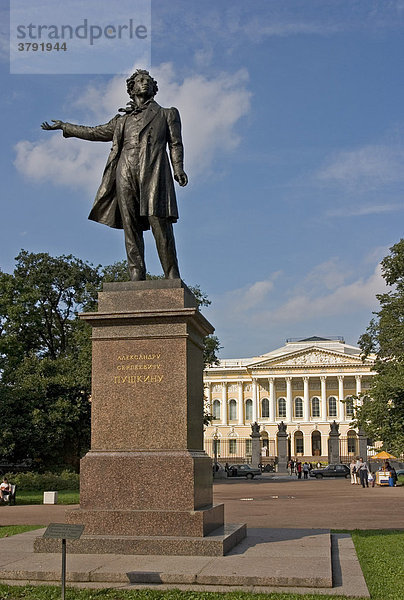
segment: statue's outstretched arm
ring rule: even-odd
[[[46,121],[41,124],[41,128],[45,130],[54,130],[63,129],[63,122],[59,120],[53,120],[52,118],[53,125],[52,125],[47,122]]]
[[[118,115],[105,124],[93,127],[78,125],[58,120],[52,120],[53,125],[52,125],[45,121],[41,126],[43,130],[53,130],[62,129],[64,137],[75,137],[91,141],[111,141],[113,138],[117,119],[122,117]]]

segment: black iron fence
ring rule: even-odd
[[[357,458],[359,451],[359,441],[357,437],[350,436],[346,437],[339,437],[340,462],[342,463],[349,464],[353,458]]]
[[[235,438],[219,438],[216,440],[211,438],[205,439],[204,448],[207,454],[213,458],[216,457],[219,462],[227,462],[231,463],[242,462],[250,462],[252,453],[252,441],[250,437],[244,438],[239,437]],[[276,449],[275,440],[269,440],[261,439],[261,451],[262,463],[265,464],[269,462],[273,462],[276,456]]]

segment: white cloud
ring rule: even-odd
[[[175,83],[175,75],[171,64],[165,64],[152,71],[158,82],[160,91],[156,100],[164,106],[177,106],[180,110],[183,128],[186,167],[192,175],[201,175],[205,170],[210,168],[214,158],[222,153],[231,151],[239,144],[240,139],[235,130],[235,126],[241,117],[247,114],[250,108],[250,93],[246,88],[248,81],[248,72],[243,69],[235,73],[222,73],[211,79],[198,75],[185,78],[182,84]]]
[[[313,22],[281,21],[269,23],[254,17],[239,28],[250,38],[259,41],[263,38],[272,37],[285,37],[297,35],[319,35],[324,36],[341,32],[346,28],[335,23]]]
[[[255,308],[267,300],[269,292],[273,289],[274,284],[273,280],[266,280],[262,281],[258,281],[251,285],[234,291],[232,294],[233,313],[238,313],[247,311]]]
[[[163,64],[151,71],[158,82],[160,90],[156,99],[162,106],[178,106],[183,124],[185,155],[185,167],[191,179],[206,172],[211,166],[218,155],[232,151],[240,141],[236,131],[238,120],[249,111],[250,94],[247,88],[248,75],[244,69],[235,73],[222,73],[210,79],[197,75],[187,77],[181,84],[175,81],[175,73],[171,64]],[[25,175],[39,181],[49,181],[71,187],[82,187],[95,193],[100,181],[109,144],[97,144],[83,141],[61,138],[61,131],[43,133],[39,141],[20,141],[16,146],[15,167]],[[118,108],[125,105],[128,99],[125,82],[122,77],[113,77],[106,86],[89,85],[80,96],[69,105],[69,115],[74,115],[75,108],[80,110],[88,124],[105,122],[117,113]]]
[[[224,347],[223,356],[244,356],[253,353],[266,352],[271,346],[274,336],[283,339],[287,336],[305,335],[324,335],[332,331],[341,332],[352,337],[354,342],[364,330],[371,317],[372,311],[377,310],[378,302],[375,295],[387,291],[378,263],[373,272],[365,276],[354,275],[354,266],[348,268],[335,257],[328,261],[314,266],[309,272],[298,274],[293,288],[291,288],[288,275],[281,272],[275,274],[264,281],[260,281],[245,287],[225,292],[212,298],[213,302],[208,317],[217,327],[217,334]]]
[[[344,284],[347,279],[351,276],[351,271],[339,261],[338,257],[333,257],[328,260],[315,266],[304,278],[302,284],[297,286],[297,291],[300,292],[302,288],[305,289],[310,289],[314,293],[321,293],[324,288],[328,290],[335,289]]]
[[[329,293],[326,292],[320,295],[313,295],[309,290],[304,293],[299,293],[292,297],[284,304],[276,309],[271,316],[274,319],[279,321],[296,322],[313,318],[326,317],[353,313],[361,309],[371,309],[374,307],[376,294],[383,292],[386,288],[381,275],[381,268],[378,264],[373,274],[366,278],[360,278],[350,283],[341,285]]]
[[[395,203],[385,204],[377,204],[358,206],[339,207],[334,209],[331,209],[326,212],[326,215],[330,217],[340,217],[363,216],[382,213],[399,211],[404,209],[404,201],[400,204]]]
[[[404,148],[397,145],[381,145],[368,145],[361,148],[342,152],[317,173],[317,179],[327,184],[336,183],[348,188],[362,191],[376,189],[389,184],[404,182]]]
[[[16,153],[15,166],[27,177],[37,181],[50,181],[57,185],[63,185],[73,188],[83,188],[93,197],[99,186],[108,148],[103,145],[74,140],[69,140],[69,144],[61,136],[49,135],[48,138],[34,143],[26,141],[19,142],[15,147]]]

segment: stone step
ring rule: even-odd
[[[203,537],[159,536],[139,536],[83,535],[79,540],[67,540],[67,552],[73,554],[109,554],[132,555],[158,555],[195,556],[222,556],[230,551],[233,547],[244,539],[246,535],[246,525],[232,524],[226,524]],[[60,546],[60,541],[56,539],[38,537],[34,544],[34,552],[39,553],[52,553],[57,552]]]

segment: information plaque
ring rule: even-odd
[[[54,523],[50,523],[43,535],[44,538],[71,539],[79,539],[82,534],[84,529],[84,525],[76,524]]]

